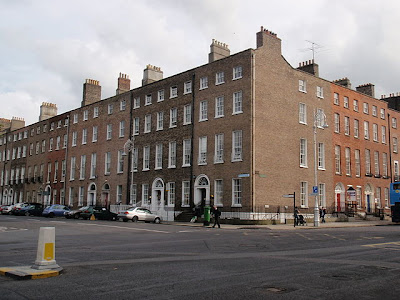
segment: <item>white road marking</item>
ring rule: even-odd
[[[49,222],[58,223],[67,223],[64,221],[51,221]]]
[[[139,228],[125,227],[113,225],[103,225],[99,224],[81,223],[77,223],[81,225],[94,226],[105,227],[114,228],[123,229],[132,230],[145,231],[161,233],[165,233],[169,234],[170,232],[163,231],[157,230],[145,229]]]
[[[41,221],[38,219],[27,219],[30,221]]]

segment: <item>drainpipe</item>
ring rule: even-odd
[[[64,193],[64,205],[67,203],[66,200],[67,191],[66,193],[67,186],[67,169],[68,163],[67,158],[68,160],[68,145],[69,137],[70,119],[70,115],[68,115],[67,118],[68,122],[67,131],[66,137],[67,136],[66,142],[65,157],[65,176],[63,185]],[[62,166],[61,167],[62,169]],[[69,204],[69,201],[68,202]]]
[[[392,150],[391,137],[391,132],[390,119],[390,115],[388,112],[387,116],[388,128],[388,145],[389,149],[388,154],[389,152],[390,171],[390,180],[392,184],[394,181],[394,177],[392,171],[392,153],[391,148]]]
[[[193,158],[194,138],[194,121],[195,101],[195,81],[196,77],[194,72],[192,78],[192,88],[191,117],[191,147],[190,166],[190,196],[189,203],[192,204],[193,202],[194,195],[194,190],[193,185],[194,187],[193,174]]]
[[[0,138],[4,138],[4,136],[6,137],[5,152],[4,151],[5,157],[2,158],[4,162],[3,167],[3,184],[1,188],[2,188],[1,193],[1,203],[3,204],[7,204],[7,203],[3,203],[4,190],[5,182],[5,175],[7,159],[7,150],[8,144],[7,133],[6,133]],[[7,202],[7,198],[6,201]]]
[[[128,205],[130,203],[131,195],[131,189],[133,185],[133,169],[132,171],[133,164],[134,150],[133,148],[130,157],[130,159],[128,159],[128,165],[127,188],[126,194],[127,194],[126,204]],[[129,136],[131,140],[132,142],[133,140],[133,132],[132,128],[133,122],[133,93],[131,93],[130,96],[130,102],[129,129]]]
[[[252,114],[251,119],[251,148],[252,148],[250,152],[251,158],[251,175],[250,179],[251,187],[251,211],[255,213],[255,193],[254,195],[255,187],[255,76],[255,53],[251,53],[251,86],[252,84],[251,91],[251,103],[252,107],[251,114]]]

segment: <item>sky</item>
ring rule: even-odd
[[[376,98],[400,91],[400,57],[400,37],[398,33],[400,22],[400,0],[280,0],[150,0],[94,0],[0,0],[0,118],[22,117],[27,125],[38,122],[41,102],[48,102],[57,104],[59,114],[79,107],[82,100],[83,83],[89,78],[100,81],[102,88],[102,100],[115,95],[119,73],[129,74],[132,89],[140,86],[144,68],[149,64],[160,67],[164,73],[164,78],[207,63],[212,39],[228,44],[232,54],[256,47],[256,33],[262,26],[276,33],[282,41],[282,54],[293,67],[312,58],[311,43],[315,43],[315,60],[319,65],[320,77],[331,81],[345,77],[350,79],[353,87],[367,83],[374,83]]]

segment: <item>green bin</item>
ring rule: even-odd
[[[210,206],[205,206],[204,209],[204,220],[203,224],[204,226],[208,226],[210,223]]]

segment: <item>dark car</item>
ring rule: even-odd
[[[94,213],[94,211],[95,207],[93,206],[88,206],[84,207],[81,208],[85,208],[80,212],[80,217],[85,220],[89,219]]]
[[[42,215],[43,216],[48,217],[63,216],[68,212],[70,211],[69,207],[63,205],[57,204],[52,205],[48,206],[43,210]]]
[[[84,212],[89,211],[90,207],[91,206],[87,206],[74,210],[72,210],[66,213],[65,216],[66,218],[71,219],[71,218],[78,219],[81,217],[82,217],[86,214],[82,215],[81,216],[82,212]]]
[[[93,214],[96,219],[101,220],[117,220],[117,214],[112,212],[105,207],[97,207],[89,206],[79,214],[84,219],[89,219]]]
[[[31,203],[24,206],[23,206],[16,210],[14,212],[15,215],[20,215],[18,216],[24,215],[28,216],[30,215],[41,216],[42,212],[44,208],[42,204],[38,203]]]
[[[19,211],[22,208],[29,205],[29,203],[25,202],[20,202],[22,203],[17,203],[12,206],[11,214],[16,215],[18,215]]]

